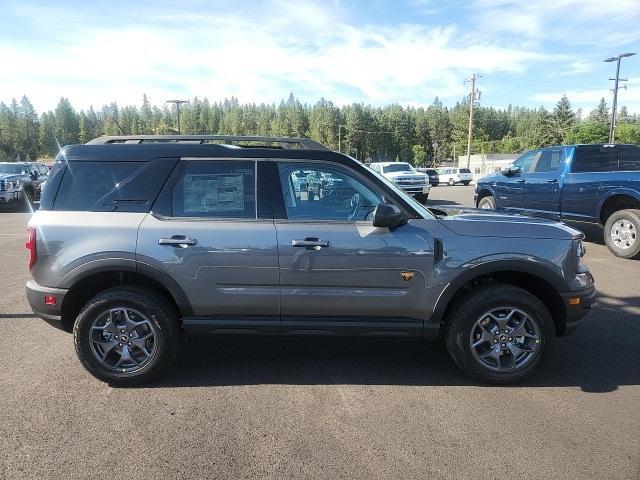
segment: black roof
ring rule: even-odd
[[[361,163],[347,156],[328,150],[255,148],[248,147],[238,148],[217,144],[201,144],[170,142],[163,143],[151,143],[129,144],[125,143],[107,144],[91,144],[71,145],[64,147],[58,155],[57,160],[79,161],[148,161],[158,158],[203,157],[220,158],[266,158],[326,160],[351,165]]]

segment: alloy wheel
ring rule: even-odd
[[[471,351],[476,360],[485,367],[491,370],[507,373],[515,372],[531,362],[539,354],[541,343],[541,335],[537,323],[526,313],[520,309],[509,307],[500,307],[487,312],[480,316],[471,329],[470,340]]]
[[[150,362],[157,352],[156,330],[154,324],[144,315],[138,311],[127,307],[116,307],[110,309],[96,318],[90,329],[90,343],[92,352],[97,360],[106,368],[121,373],[132,373],[138,371]]]

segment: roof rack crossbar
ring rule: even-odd
[[[112,144],[116,143],[139,144],[150,141],[157,142],[198,142],[202,144],[212,141],[216,141],[229,144],[236,142],[261,142],[273,144],[278,144],[285,149],[295,148],[294,145],[298,145],[301,149],[316,150],[328,150],[328,148],[320,143],[310,139],[306,138],[274,137],[262,136],[243,136],[221,135],[127,135],[125,136],[101,136],[86,143],[89,144]],[[257,144],[255,148],[261,148]]]

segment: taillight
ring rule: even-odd
[[[35,262],[37,258],[36,235],[36,229],[33,227],[28,227],[28,237],[25,243],[26,248],[29,252],[29,269],[31,269]]]

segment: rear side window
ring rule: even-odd
[[[168,158],[145,162],[119,162],[101,161],[97,162],[69,161],[67,166],[54,203],[54,210],[75,211],[103,211],[148,212],[159,191],[177,160]]]
[[[466,168],[461,168],[460,171],[460,173],[471,173],[470,169]]]
[[[640,147],[636,146],[627,145],[617,146],[618,150],[618,159],[619,163],[618,170],[623,171],[636,171],[640,170]]]
[[[582,145],[576,147],[572,164],[571,171],[576,173],[587,172],[593,172],[616,171],[618,168],[618,161],[616,148],[612,147],[607,147],[600,145]]]
[[[173,216],[178,217],[237,218],[256,219],[256,161],[242,160],[236,160],[204,161],[196,160],[188,163],[182,176],[175,185],[173,192]]]

